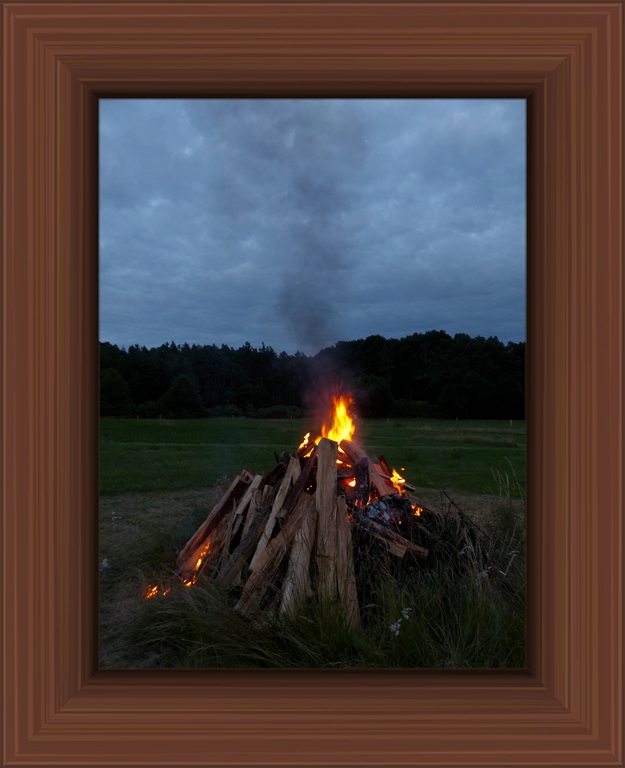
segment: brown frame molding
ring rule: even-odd
[[[471,765],[623,765],[623,475],[623,112],[623,0],[612,2],[304,3],[3,2],[3,96],[2,539],[3,765]],[[97,672],[96,513],[98,499],[97,336],[97,97],[154,95],[407,96],[515,96],[529,99],[528,426],[528,670],[515,672],[349,671]]]

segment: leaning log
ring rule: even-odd
[[[271,540],[259,558],[251,575],[243,588],[243,592],[234,610],[243,615],[249,616],[260,609],[262,600],[271,582],[272,578],[286,554],[311,507],[314,503],[314,499],[305,493],[300,499],[294,511],[287,519],[279,534]]]
[[[312,595],[310,572],[310,559],[316,531],[317,517],[316,507],[311,506],[300,528],[297,532],[293,543],[287,571],[283,586],[280,607],[280,611],[284,613],[292,613],[300,602],[305,598]]]
[[[351,510],[353,523],[357,525],[361,528],[368,531],[376,537],[387,542],[391,552],[394,548],[398,554],[400,550],[396,548],[404,548],[404,552],[397,556],[403,557],[405,550],[407,550],[418,556],[425,558],[429,555],[429,550],[414,543],[396,533],[390,529],[373,521],[356,508]]]
[[[241,571],[255,551],[271,511],[279,486],[276,485],[257,514],[249,530],[231,555],[228,561],[214,578],[216,584],[220,584],[226,587],[231,586],[235,583]]]
[[[178,563],[179,567],[183,566],[191,554],[198,550],[219,522],[232,508],[233,501],[237,502],[245,492],[253,480],[253,476],[249,472],[245,471],[235,478],[228,489],[196,532],[181,551],[178,556]]]
[[[337,443],[326,438],[322,438],[318,445],[318,459],[316,479],[317,485],[315,496],[317,512],[317,534],[316,539],[318,578],[318,591],[321,598],[332,600],[336,595],[336,556],[337,534],[336,509],[337,487],[337,472],[336,463],[338,447]]]
[[[397,490],[390,480],[383,477],[380,466],[375,464],[369,460],[368,464],[369,476],[371,485],[373,485],[380,497],[387,495],[397,494]]]
[[[250,568],[253,570],[260,556],[269,542],[273,531],[278,513],[281,510],[292,482],[294,483],[301,473],[299,457],[291,455],[287,469],[275,500],[264,530],[262,534],[256,551],[250,564]]]
[[[337,584],[339,600],[351,626],[359,625],[360,617],[353,554],[351,530],[347,514],[345,498],[340,495],[337,499],[337,548],[338,552],[337,561]]]

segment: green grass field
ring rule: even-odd
[[[149,491],[170,491],[197,488],[213,487],[220,478],[233,477],[244,468],[255,474],[270,471],[275,464],[274,452],[294,450],[311,426],[305,421],[217,418],[198,420],[156,420],[102,419],[100,441],[100,494]],[[476,494],[497,494],[494,473],[514,475],[520,489],[525,487],[525,422],[483,421],[452,421],[421,419],[383,419],[359,421],[356,437],[372,457],[381,452],[392,466],[406,469],[402,473],[412,485],[455,493]]]

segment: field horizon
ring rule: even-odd
[[[215,486],[223,477],[233,477],[244,469],[256,474],[270,471],[275,464],[275,453],[294,450],[308,431],[315,432],[316,425],[309,419],[283,419],[267,420],[225,417],[187,420],[101,418],[100,423],[100,494],[147,491],[171,491]],[[497,477],[506,474],[514,480],[516,498],[525,486],[525,421],[478,420],[386,419],[359,419],[354,439],[373,457],[381,453],[412,485],[455,493],[484,495],[498,493]]]

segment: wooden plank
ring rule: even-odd
[[[236,509],[233,509],[232,513],[228,517],[225,536],[220,559],[221,567],[228,561],[231,540],[233,535],[233,528],[236,517]],[[225,518],[224,523],[225,525]]]
[[[316,464],[317,458],[317,446],[313,445],[312,451],[302,468],[299,476],[291,489],[288,493],[281,510],[278,514],[278,519],[284,519],[294,508],[305,489],[309,481],[313,468]]]
[[[392,482],[391,478],[394,470],[390,466],[382,454],[376,456],[382,470],[382,477]],[[412,485],[407,482],[401,484],[402,491],[409,491],[413,492],[417,489]]]
[[[231,509],[231,503],[233,500],[238,501],[244,493],[252,480],[252,476],[245,470],[235,478],[228,489],[193,536],[189,540],[178,556],[177,563],[182,566],[189,558],[189,556],[200,548],[210,533],[227,511]]]
[[[292,547],[286,576],[283,584],[280,611],[286,613],[292,613],[303,598],[311,594],[310,565],[311,554],[315,536],[317,521],[317,511],[314,505],[309,508],[303,523],[297,532]]]
[[[326,438],[322,438],[318,445],[318,459],[316,479],[317,483],[315,498],[318,515],[317,522],[316,550],[318,574],[318,591],[321,598],[331,600],[336,597],[336,548],[337,534],[336,519],[337,473],[336,462],[338,447],[337,443]]]
[[[380,534],[371,529],[368,529],[368,533],[382,543],[389,552],[401,559],[403,558],[407,550],[406,546],[397,542],[391,541],[390,539],[382,537]]]
[[[342,440],[339,447],[343,450],[351,464],[355,465],[362,461],[369,458],[364,450],[364,449],[351,440]]]
[[[265,485],[263,488],[256,491],[251,499],[244,526],[242,533],[242,539],[247,534],[259,509],[262,505],[272,487]]]
[[[339,599],[351,626],[357,626],[360,621],[360,616],[354,567],[351,528],[347,513],[345,498],[339,495],[336,504],[337,528],[337,587]]]
[[[291,456],[288,466],[281,485],[275,500],[269,517],[262,535],[259,541],[257,549],[250,564],[250,568],[253,570],[259,558],[269,542],[275,525],[276,518],[283,505],[292,482],[294,482],[301,473],[299,458],[295,456]]]
[[[260,502],[261,506],[264,503],[274,484],[270,484],[266,483],[262,491],[262,494]]]
[[[371,484],[373,485],[380,497],[393,494],[399,495],[397,490],[389,480],[383,477],[380,471],[379,465],[375,465],[373,462],[369,461],[369,476]]]
[[[236,536],[242,522],[246,519],[245,517],[252,500],[255,496],[257,490],[262,487],[264,480],[263,475],[256,475],[242,498],[237,506],[235,514],[235,519],[233,522],[232,537]]]
[[[270,485],[272,486],[280,482],[283,476],[286,471],[288,462],[286,463],[278,463],[274,469],[266,476],[265,481],[265,486]]]
[[[233,552],[228,562],[219,572],[215,578],[215,583],[230,587],[235,582],[243,567],[248,561],[257,548],[258,542],[263,532],[280,486],[276,485],[256,516],[248,532]]]
[[[256,475],[253,479],[239,503],[236,510],[235,514],[239,516],[244,514],[253,496],[258,489],[263,487],[262,486],[264,479],[262,475]]]
[[[388,528],[379,524],[367,517],[358,509],[355,506],[351,511],[353,523],[375,535],[376,537],[387,541],[394,544],[399,547],[403,547],[414,554],[424,558],[428,556],[429,550],[413,543],[407,539]]]
[[[233,518],[237,500],[233,499],[230,513],[224,514],[211,530],[209,535],[190,553],[185,562],[181,563],[176,570],[176,574],[187,586],[195,581],[200,572],[212,568],[219,557],[228,534],[228,529]]]
[[[298,447],[297,453],[302,459],[308,456],[311,450],[315,444],[314,440],[309,437],[309,441],[306,445],[302,447]]]
[[[386,461],[383,455],[379,454],[376,458],[380,465],[384,473],[390,478],[392,471],[389,464]]]
[[[286,554],[298,531],[302,526],[309,509],[315,504],[314,498],[304,493],[300,499],[296,507],[286,520],[283,527],[278,535],[270,541],[258,560],[256,566],[245,585],[241,596],[234,609],[240,614],[249,616],[260,609],[261,601],[269,586],[272,578]]]

